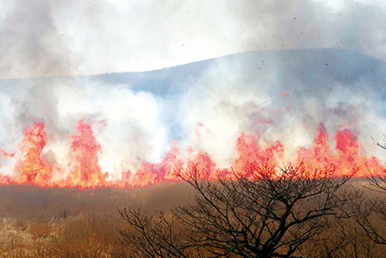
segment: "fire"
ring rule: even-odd
[[[106,183],[106,178],[108,177],[108,173],[102,173],[102,172],[98,164],[98,153],[102,152],[102,148],[94,136],[91,125],[86,123],[82,120],[80,120],[77,127],[78,135],[71,137],[70,160],[70,173],[67,179],[67,186],[74,186],[89,187],[105,185]]]
[[[235,145],[236,154],[230,168],[218,168],[208,153],[189,148],[186,155],[182,157],[181,152],[176,142],[171,142],[170,149],[159,163],[152,163],[144,161],[133,171],[128,170],[122,171],[120,180],[110,180],[108,172],[102,170],[98,163],[98,156],[102,154],[102,147],[94,135],[92,124],[79,120],[77,127],[77,134],[70,138],[70,148],[68,154],[68,164],[64,167],[53,165],[43,157],[43,151],[49,140],[45,130],[45,125],[42,121],[24,129],[24,138],[18,146],[16,153],[11,153],[1,150],[2,156],[9,159],[16,158],[15,175],[11,176],[0,175],[0,184],[30,184],[45,187],[79,187],[83,188],[92,187],[115,186],[122,187],[143,186],[160,183],[164,181],[176,181],[181,180],[174,172],[180,169],[194,166],[196,175],[200,179],[214,180],[220,177],[230,179],[235,178],[236,174],[245,171],[253,167],[260,167],[265,164],[271,166],[279,166],[284,160],[285,146],[279,142],[264,147],[259,145],[259,136],[240,133]],[[348,130],[338,130],[335,135],[335,146],[333,150],[328,142],[328,135],[324,125],[320,124],[312,146],[299,148],[292,163],[301,164],[314,170],[329,169],[333,168],[334,176],[343,176],[358,170],[357,176],[363,176],[368,172],[384,173],[386,169],[382,162],[375,157],[368,157],[362,154],[363,149],[358,142],[354,133]]]
[[[48,138],[45,132],[43,123],[37,123],[30,128],[28,127],[24,129],[24,138],[18,147],[21,154],[21,156],[16,165],[16,169],[19,173],[19,176],[14,181],[20,184],[35,184],[45,186],[47,186],[51,180],[53,169],[49,162],[42,158],[42,153],[43,149],[47,143]]]
[[[0,153],[5,157],[14,157],[15,155],[15,153],[9,153],[2,149],[0,149]]]
[[[372,173],[375,171],[381,173],[385,172],[385,168],[381,161],[375,157],[368,157],[364,155],[360,155],[361,148],[357,141],[356,136],[350,130],[338,130],[335,135],[335,140],[336,144],[335,151],[332,151],[327,141],[328,135],[325,128],[322,123],[318,128],[318,132],[314,140],[314,145],[310,148],[301,148],[298,152],[298,162],[303,161],[307,167],[322,169],[332,165],[335,169],[335,175],[339,176],[343,176],[351,173],[354,168],[358,171],[357,176],[364,176],[368,173]]]
[[[282,159],[284,154],[284,146],[279,142],[272,145],[267,148],[263,148],[258,145],[258,137],[251,135],[247,135],[242,133],[237,140],[236,146],[237,156],[233,163],[233,167],[235,171],[243,171],[249,167],[258,167],[266,163],[271,163],[271,165],[275,165],[278,159]]]

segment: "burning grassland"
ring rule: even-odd
[[[383,174],[385,170],[383,163],[375,157],[366,155],[354,133],[348,130],[337,130],[334,137],[335,148],[331,147],[328,141],[329,136],[324,126],[320,124],[312,146],[298,148],[294,157],[290,161],[286,161],[286,147],[280,142],[276,142],[269,145],[261,146],[259,142],[259,136],[241,133],[235,144],[235,156],[229,168],[219,168],[208,153],[201,151],[195,151],[191,146],[183,157],[176,142],[172,143],[169,152],[165,154],[161,162],[155,163],[144,161],[135,169],[121,171],[121,178],[111,178],[108,171],[103,171],[99,163],[99,155],[103,154],[102,147],[94,135],[92,124],[79,120],[77,128],[77,134],[71,137],[67,164],[58,164],[50,161],[43,155],[45,146],[49,140],[45,131],[45,123],[37,123],[24,129],[24,137],[15,153],[9,153],[2,150],[3,157],[10,159],[16,159],[15,176],[0,176],[0,184],[22,184],[36,185],[42,187],[76,187],[89,188],[114,186],[119,187],[145,186],[168,181],[180,181],[181,177],[175,173],[182,169],[191,174],[190,167],[195,167],[195,176],[200,179],[215,180],[219,178],[229,179],[236,178],[239,173],[250,173],[255,168],[267,165],[278,166],[290,163],[296,165],[301,163],[315,171],[329,168],[333,170],[330,176],[344,176],[354,174],[359,177],[371,174]]]
[[[0,144],[0,257],[132,257],[136,258],[173,257],[195,258],[200,257],[322,257],[337,258],[360,257],[383,257],[386,251],[386,146],[378,142],[386,130],[386,71],[385,38],[386,6],[379,1],[258,1],[200,1],[187,3],[157,4],[140,1],[82,1],[44,1],[3,1],[0,13]]]

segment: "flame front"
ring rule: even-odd
[[[3,156],[11,159],[17,157],[17,162],[15,167],[16,175],[12,176],[5,176],[0,174],[0,184],[30,184],[45,187],[90,187],[113,186],[125,187],[132,186],[144,186],[169,181],[176,181],[181,180],[174,172],[181,168],[187,168],[193,164],[196,169],[196,176],[201,179],[208,179],[213,180],[219,177],[231,179],[236,177],[236,173],[244,172],[253,167],[260,167],[265,164],[272,166],[277,166],[284,162],[285,146],[279,142],[266,147],[259,146],[259,137],[252,135],[241,133],[236,142],[236,154],[230,168],[218,168],[208,153],[189,148],[185,157],[181,157],[181,152],[176,142],[172,142],[169,151],[159,163],[142,162],[138,168],[132,171],[128,170],[122,171],[120,180],[110,180],[108,172],[103,172],[98,163],[98,157],[102,152],[102,147],[98,142],[94,135],[91,124],[81,120],[77,127],[77,135],[70,137],[70,149],[68,155],[68,166],[60,167],[52,164],[43,157],[42,153],[48,141],[44,123],[37,123],[24,129],[24,138],[18,146],[17,155],[1,150]],[[378,158],[361,155],[362,148],[358,142],[354,133],[348,130],[338,130],[335,135],[336,148],[332,150],[328,142],[328,133],[321,123],[312,146],[299,148],[292,163],[301,164],[315,171],[333,167],[333,176],[343,176],[356,171],[359,178],[367,173],[385,173],[385,166]]]
[[[42,152],[48,140],[44,127],[44,123],[38,123],[29,128],[24,128],[24,138],[18,146],[21,154],[21,156],[17,164],[16,169],[19,173],[19,176],[15,178],[15,182],[21,184],[35,184],[43,186],[47,186],[51,180],[53,172],[53,168],[49,162],[42,158]]]
[[[102,172],[98,164],[98,153],[102,151],[102,149],[100,145],[94,137],[91,125],[86,123],[82,120],[80,120],[77,127],[78,135],[71,137],[70,159],[70,173],[67,179],[67,186],[73,186],[90,187],[102,185],[106,184],[107,173],[102,173]]]

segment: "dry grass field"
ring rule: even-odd
[[[122,251],[117,236],[121,223],[116,208],[131,207],[137,207],[150,212],[156,209],[168,209],[175,205],[187,203],[193,196],[193,190],[183,183],[165,183],[165,184],[143,188],[128,189],[112,188],[83,189],[43,188],[32,186],[18,186],[14,185],[0,186],[0,257],[112,257]]]
[[[174,206],[186,204],[192,201],[194,197],[194,190],[185,183],[165,183],[158,185],[132,189],[128,188],[124,189],[116,188],[78,189],[44,188],[32,186],[0,186],[0,257],[119,257],[124,250],[118,240],[119,228],[123,227],[122,220],[117,212],[117,208],[140,208],[148,213],[158,209],[168,210]],[[333,231],[325,233],[325,241],[314,244],[310,242],[301,251],[309,257],[383,257],[386,252],[386,247],[372,243],[360,230],[354,223],[349,228],[349,233],[345,237],[350,239],[349,244],[332,256],[327,255],[329,249],[333,248],[334,241],[338,241],[340,236],[336,235]],[[382,195],[366,191],[373,197],[382,197]],[[380,228],[382,228],[385,221],[379,221]],[[353,184],[359,187],[358,181]]]

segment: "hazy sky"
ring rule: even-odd
[[[268,1],[244,0],[233,1],[229,0],[183,1],[176,0],[164,1],[135,0],[127,1],[122,0],[94,1],[52,0],[29,1],[21,0],[0,0],[0,78],[13,78],[37,76],[79,74],[92,74],[110,72],[151,70],[244,51],[272,49],[337,47],[351,49],[385,59],[385,40],[386,16],[383,1],[305,0]]]

